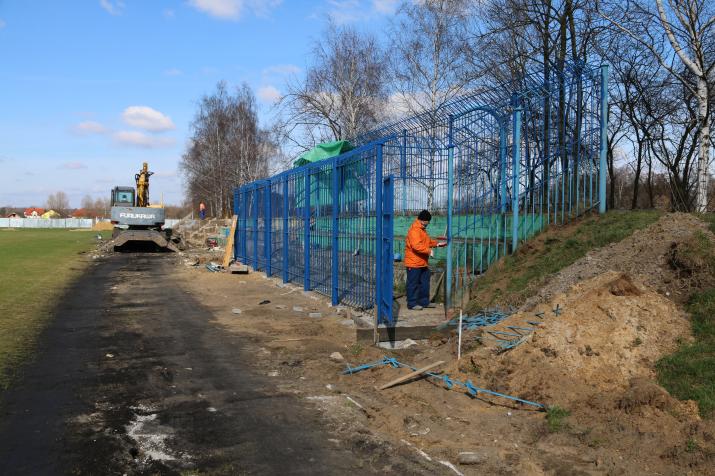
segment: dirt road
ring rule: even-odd
[[[391,445],[367,434],[356,443],[338,435],[313,404],[280,386],[280,380],[258,372],[257,359],[245,337],[225,332],[212,315],[172,274],[176,268],[172,255],[119,254],[110,256],[93,265],[59,304],[56,314],[41,338],[36,358],[24,368],[20,381],[0,395],[0,467],[5,474],[185,474],[197,470],[220,474],[368,474],[390,472],[405,474],[449,474],[449,470],[399,448],[386,452]]]

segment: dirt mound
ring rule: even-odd
[[[697,235],[703,235],[712,243],[715,238],[702,221],[693,215],[682,213],[671,213],[663,216],[655,223],[646,228],[636,231],[629,237],[621,241],[590,252],[585,256],[550,278],[547,284],[533,297],[527,300],[523,308],[532,309],[536,304],[550,301],[558,294],[564,293],[574,284],[582,280],[589,279],[609,271],[624,272],[661,294],[681,303],[686,301],[694,287],[701,286],[700,277],[705,274],[702,268],[695,267],[694,273],[685,273],[679,266],[685,264],[677,262],[678,250]]]
[[[619,394],[625,391],[634,378],[643,377],[651,380],[655,379],[654,364],[662,356],[675,350],[678,341],[689,337],[689,324],[687,318],[672,301],[651,290],[627,274],[607,272],[576,285],[567,293],[558,295],[546,305],[540,305],[536,311],[544,312],[543,324],[536,330],[530,340],[505,353],[487,356],[489,349],[478,349],[476,360],[485,363],[486,375],[492,386],[529,399],[568,406],[576,402],[586,402],[593,393],[615,392]],[[525,326],[527,321],[538,320],[532,312],[520,312],[503,321],[499,327],[508,330],[508,326]],[[560,311],[558,317],[554,311],[558,304]]]
[[[662,388],[650,380],[643,378],[637,377],[630,380],[630,387],[617,402],[617,408],[623,410],[627,413],[631,413],[643,407],[653,407],[662,410],[672,407],[673,403],[672,397]]]

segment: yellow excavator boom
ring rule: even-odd
[[[153,173],[148,170],[148,163],[144,162],[143,167],[139,173],[135,175],[136,186],[137,194],[137,207],[149,207],[149,178]]]

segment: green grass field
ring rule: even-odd
[[[94,247],[97,232],[89,231],[51,230],[9,230],[1,229],[0,237],[0,388],[7,388],[16,374],[18,366],[33,352],[37,337],[48,320],[57,299],[71,280],[81,274],[88,261],[79,254]]]

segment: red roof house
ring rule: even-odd
[[[24,214],[25,218],[38,218],[45,213],[45,209],[36,207],[31,207],[24,210]]]

